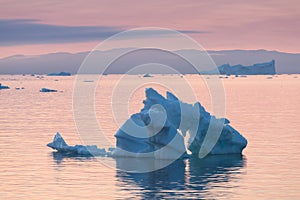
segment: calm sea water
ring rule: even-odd
[[[72,115],[72,91],[75,77],[46,77],[42,79],[29,76],[7,76],[1,75],[0,82],[4,85],[10,86],[11,90],[0,90],[0,97],[0,199],[120,199],[128,198],[143,199],[167,198],[222,199],[300,199],[300,193],[300,103],[300,75],[285,75],[275,76],[271,79],[266,76],[231,77],[222,79],[226,94],[226,115],[232,125],[247,138],[249,143],[242,156],[233,155],[208,157],[202,160],[193,159],[187,160],[180,160],[165,168],[157,171],[141,174],[126,173],[105,165],[98,158],[70,157],[63,157],[45,146],[48,142],[52,141],[55,132],[59,131],[70,145],[78,144],[80,141]],[[115,75],[109,75],[102,78],[102,89],[98,88],[96,94],[96,108],[97,116],[107,137],[113,145],[115,141],[113,135],[118,127],[114,120],[110,101],[114,86],[121,76]],[[211,100],[203,78],[197,75],[186,76],[202,104],[210,111],[211,107]],[[154,87],[160,91],[167,89],[155,84],[163,79],[176,84],[181,77],[177,76],[157,76],[150,78],[143,78],[139,76],[132,76],[126,84],[132,85],[151,80]],[[133,92],[128,107],[128,113],[138,112],[142,105],[141,101],[144,97],[144,87],[148,87],[152,84],[147,84]],[[125,162],[140,164],[134,159],[121,159],[101,158],[107,160],[113,166],[117,166]],[[41,87],[48,87],[61,91],[56,93],[39,93]],[[24,87],[24,90],[15,90],[15,87]]]

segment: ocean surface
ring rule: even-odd
[[[75,76],[67,77],[44,77],[13,75],[0,75],[0,84],[9,86],[10,90],[0,90],[0,199],[65,199],[122,199],[126,198],[143,199],[179,199],[183,198],[194,199],[300,199],[300,75],[257,76],[221,78],[226,96],[225,107],[227,118],[231,121],[231,125],[247,138],[248,144],[242,155],[209,156],[202,160],[196,159],[178,160],[167,167],[156,171],[142,174],[128,173],[115,168],[123,162],[140,164],[136,159],[125,159],[73,157],[66,157],[53,151],[45,145],[51,141],[56,132],[60,132],[70,146],[82,143],[74,121],[72,109],[72,95]],[[187,75],[183,77],[175,75],[158,75],[147,78],[131,75],[123,85],[138,86],[134,92],[123,90],[124,95],[130,93],[130,99],[126,102],[120,102],[120,106],[125,108],[128,115],[139,111],[142,107],[145,87],[152,87],[162,92],[168,89],[159,84],[162,80],[175,84],[177,89],[185,91],[179,80],[184,78],[189,82],[197,98],[208,111],[212,110],[211,96],[205,83],[210,77],[202,77],[198,75]],[[112,99],[115,86],[122,75],[103,76],[95,93],[95,109],[97,118],[105,135],[113,146],[115,142],[114,135],[119,125],[114,118]],[[57,89],[58,93],[42,93],[38,91],[43,87]],[[93,84],[88,79],[81,84]],[[125,116],[121,115],[119,121],[126,120]],[[102,160],[106,160],[111,166],[104,164]]]

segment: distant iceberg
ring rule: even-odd
[[[272,61],[264,63],[261,63],[255,64],[251,66],[235,65],[232,66],[228,64],[224,64],[220,66],[216,69],[215,70],[207,71],[202,72],[202,74],[213,74],[232,75],[237,75],[235,76],[242,75],[272,75],[276,74],[275,65],[275,60],[272,60]]]
[[[43,88],[39,91],[42,92],[57,92],[57,90],[45,88]]]
[[[144,107],[140,112],[132,115],[115,134],[116,140],[116,147],[108,150],[100,149],[96,146],[81,146],[83,145],[68,146],[58,132],[55,136],[53,142],[46,145],[60,152],[82,155],[89,155],[88,152],[92,155],[102,155],[116,157],[153,157],[157,159],[173,159],[192,156],[198,156],[201,149],[207,150],[207,154],[213,155],[220,154],[241,154],[243,150],[247,145],[247,141],[239,132],[229,125],[230,121],[224,118],[217,119],[215,116],[210,115],[199,102],[192,104],[188,104],[181,101],[174,95],[168,91],[165,98],[152,88],[146,90],[146,100],[143,101]],[[217,139],[211,149],[206,141],[208,130],[210,126],[215,127],[221,127],[221,134],[212,136]],[[186,133],[189,133],[188,144],[185,144],[185,137],[188,137]],[[191,155],[188,154],[188,149],[191,153]],[[184,107],[184,111],[180,108]]]
[[[37,75],[36,78],[43,79],[44,77],[45,76],[39,75]]]
[[[48,73],[47,76],[71,76],[71,73],[67,72],[61,72],[57,73]]]
[[[0,89],[10,89],[10,87],[9,86],[5,86],[0,83]]]
[[[144,74],[143,77],[153,77],[151,74],[147,73],[148,74]]]

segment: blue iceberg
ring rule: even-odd
[[[126,121],[124,125],[119,129],[115,135],[117,139],[117,147],[113,155],[120,156],[151,156],[151,154],[144,154],[150,152],[154,152],[153,156],[156,158],[170,158],[177,157],[179,154],[185,156],[187,153],[187,148],[193,155],[198,156],[201,148],[206,149],[210,147],[206,147],[207,143],[204,142],[210,125],[213,127],[216,126],[221,126],[221,132],[214,146],[207,154],[241,154],[247,144],[247,140],[228,123],[230,123],[228,119],[218,119],[205,110],[203,106],[198,102],[193,105],[182,102],[174,95],[168,91],[165,98],[150,87],[149,89],[146,89],[146,99],[144,102],[144,108],[140,111],[142,112],[132,115],[130,119]],[[131,126],[132,122],[141,126],[147,127],[147,132],[149,137],[140,138],[133,135],[141,134],[141,130],[138,130],[137,133],[133,134],[135,128],[126,128]],[[159,124],[162,120],[158,117],[163,115],[163,110],[165,110],[167,117],[165,123]],[[165,151],[163,151],[163,155],[156,155],[156,150],[163,147],[167,147]],[[184,142],[184,139],[187,135],[187,131],[190,135],[187,146]],[[155,107],[155,105],[161,105],[160,109]],[[189,112],[183,112],[181,107],[185,107],[184,110]],[[152,134],[156,126],[158,130]],[[200,118],[196,119],[198,115]],[[142,154],[135,154],[137,153],[144,153]],[[150,114],[152,117],[150,120]],[[196,124],[196,129],[194,128]]]
[[[61,72],[57,73],[48,73],[47,76],[71,76],[71,73],[67,72]]]
[[[10,89],[9,86],[5,86],[0,83],[0,89]]]
[[[213,70],[209,71],[204,71],[200,73],[205,74],[213,74],[232,75],[237,75],[235,76],[242,75],[272,75],[276,74],[275,61],[276,60],[271,60],[273,61],[263,63],[259,63],[249,66],[245,66],[240,64],[231,66],[230,64],[224,64],[220,66]]]
[[[42,92],[57,92],[57,90],[45,88],[43,88],[39,91]]]
[[[58,151],[59,152],[70,155],[78,155],[87,156],[106,155],[106,153],[105,149],[100,149],[95,145],[86,145],[88,146],[81,145],[69,146],[58,132],[57,132],[53,140],[53,142],[47,144],[47,146]]]
[[[100,149],[96,146],[86,146],[80,145],[68,146],[59,133],[55,136],[53,142],[46,145],[60,152],[82,155],[101,155],[115,157],[148,157],[158,159],[172,159],[183,158],[191,156],[200,157],[201,152],[207,155],[232,154],[241,154],[243,150],[247,145],[247,140],[236,130],[230,125],[230,121],[224,117],[219,119],[207,112],[203,106],[198,102],[194,104],[185,103],[179,100],[176,96],[168,91],[165,98],[152,88],[146,89],[146,98],[143,102],[144,106],[139,113],[133,114],[122,126],[115,134],[116,140],[116,148],[112,148],[107,151],[104,149]],[[214,130],[220,130],[218,134],[214,134]],[[211,135],[208,134],[209,130],[213,130]]]

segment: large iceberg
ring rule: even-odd
[[[225,119],[218,119],[210,115],[199,102],[198,102],[193,105],[182,102],[175,96],[171,93],[167,91],[166,98],[162,96],[153,89],[150,88],[146,90],[146,99],[144,102],[144,108],[138,113],[132,115],[118,131],[115,135],[117,139],[117,148],[114,155],[121,155],[125,150],[125,155],[129,156],[131,151],[135,157],[137,152],[140,153],[154,152],[153,156],[157,158],[174,157],[181,155],[186,155],[186,151],[187,149],[194,155],[198,156],[200,148],[208,149],[210,148],[203,146],[208,144],[204,143],[210,123],[212,127],[217,126],[222,126],[220,135],[212,149],[206,154],[230,154],[237,153],[241,154],[243,149],[247,146],[247,141],[239,132],[229,125],[229,120]],[[135,129],[130,127],[133,121],[140,126],[147,126],[147,132],[149,137],[139,138],[141,137],[134,137],[132,133]],[[163,147],[168,147],[163,151],[159,151],[163,153],[163,155],[156,155],[156,150]],[[163,115],[163,109],[166,113],[166,119],[164,123],[159,117]],[[187,131],[189,134],[189,138],[187,146],[184,143],[184,138],[187,137]],[[145,156],[151,156],[151,154],[142,154]],[[142,133],[138,132],[137,135]]]
[[[230,66],[229,64],[225,64],[221,66],[218,67],[220,74],[232,75],[271,75],[276,74],[275,66],[275,62],[273,59],[271,62],[261,63],[255,64],[251,66],[247,66],[239,65]]]
[[[215,70],[207,71],[202,72],[202,74],[214,74],[233,75],[272,75],[276,74],[275,64],[275,60],[271,60],[273,61],[263,63],[259,63],[249,66],[245,66],[240,64],[231,66],[230,64],[224,64],[220,66],[216,69]]]
[[[103,155],[115,157],[149,157],[159,159],[174,159],[191,156],[199,156],[201,152],[207,154],[213,155],[222,154],[241,154],[243,149],[247,146],[247,141],[239,132],[229,125],[229,120],[224,118],[219,119],[207,112],[199,102],[192,104],[185,103],[179,100],[176,96],[168,91],[165,98],[152,88],[146,89],[146,98],[143,102],[144,106],[139,113],[133,114],[122,126],[115,134],[116,140],[116,148],[112,148],[107,151],[100,149],[96,146],[85,146],[81,145],[71,146],[67,145],[59,133],[56,135],[52,143],[49,143],[48,146],[60,152],[82,155]],[[212,132],[209,136],[209,130]]]
[[[57,73],[53,72],[54,73],[48,73],[47,76],[71,76],[71,73],[67,72],[61,72]]]

